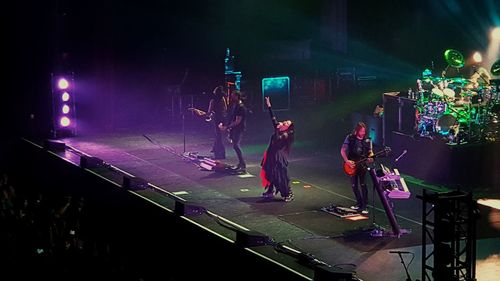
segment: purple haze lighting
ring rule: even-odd
[[[69,86],[69,82],[64,78],[60,78],[62,79],[59,79],[57,84],[59,89],[63,90],[68,88]]]
[[[70,96],[68,92],[64,92],[62,95],[62,101],[63,101],[65,102],[69,100]]]
[[[65,116],[61,118],[60,121],[60,125],[64,127],[66,127],[70,125],[71,123],[70,119],[67,117]]]
[[[70,109],[70,108],[69,106],[65,104],[66,105],[63,105],[62,109],[62,113],[65,114],[69,113]]]

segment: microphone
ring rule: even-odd
[[[406,251],[389,251],[389,253],[404,254],[413,254],[412,252]]]
[[[400,158],[402,158],[407,152],[406,148],[402,153],[402,154],[398,156],[395,160],[395,162],[398,162]]]

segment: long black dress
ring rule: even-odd
[[[282,197],[289,197],[292,193],[289,183],[290,181],[287,168],[288,166],[289,144],[288,146],[289,138],[293,135],[293,130],[288,130],[284,132],[280,132],[277,128],[278,123],[272,111],[271,107],[269,107],[269,111],[272,122],[274,132],[272,136],[268,147],[261,162],[261,177],[263,186],[267,189],[266,193],[272,194],[274,190],[279,191]]]

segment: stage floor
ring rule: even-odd
[[[319,151],[313,142],[296,140],[290,159],[289,172],[292,178],[292,186],[295,196],[294,201],[287,203],[280,200],[279,195],[273,200],[261,198],[262,189],[259,176],[261,156],[267,145],[268,136],[245,137],[242,146],[247,162],[247,174],[243,176],[225,174],[201,170],[191,162],[178,156],[184,152],[184,135],[180,132],[153,132],[126,131],[119,133],[109,133],[90,136],[81,136],[62,140],[68,145],[98,158],[131,174],[145,179],[149,182],[249,229],[264,233],[276,241],[314,255],[317,259],[332,265],[342,264],[344,269],[354,269],[362,280],[405,280],[405,273],[398,256],[388,252],[396,250],[413,252],[415,256],[409,270],[413,279],[421,279],[421,261],[422,201],[416,198],[424,189],[439,190],[443,187],[420,183],[418,179],[408,178],[407,182],[412,194],[409,200],[394,200],[398,222],[402,228],[411,229],[413,233],[397,238],[373,238],[356,230],[369,227],[374,223],[390,228],[384,211],[377,196],[372,200],[373,194],[370,189],[370,215],[364,220],[351,221],[323,212],[320,208],[333,204],[349,207],[355,203],[348,178],[343,174],[339,152],[340,146],[336,145],[325,151]],[[477,280],[494,280],[487,277],[500,275],[500,210],[481,207],[482,216],[478,224],[477,259]],[[186,133],[185,151],[208,155],[212,144],[210,132],[190,131]],[[312,270],[274,251],[269,247],[258,247],[256,251],[305,275],[312,278]],[[231,231],[217,225],[212,219],[206,216],[195,216],[192,220],[228,238]],[[158,204],[162,204],[162,195],[148,190],[137,192]],[[231,147],[226,142],[227,163],[236,164],[236,157]],[[411,260],[411,254],[404,257],[407,264]],[[150,143],[144,134],[159,144]],[[367,176],[369,189],[373,186]]]

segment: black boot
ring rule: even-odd
[[[293,200],[294,199],[294,195],[291,189],[290,188],[288,195],[282,199],[286,202],[289,202]]]
[[[246,173],[246,164],[241,164],[241,163],[237,165],[237,171],[239,172]]]
[[[267,187],[265,192],[263,194],[262,192],[262,197],[267,198],[274,198],[274,188],[271,184],[271,186]]]

